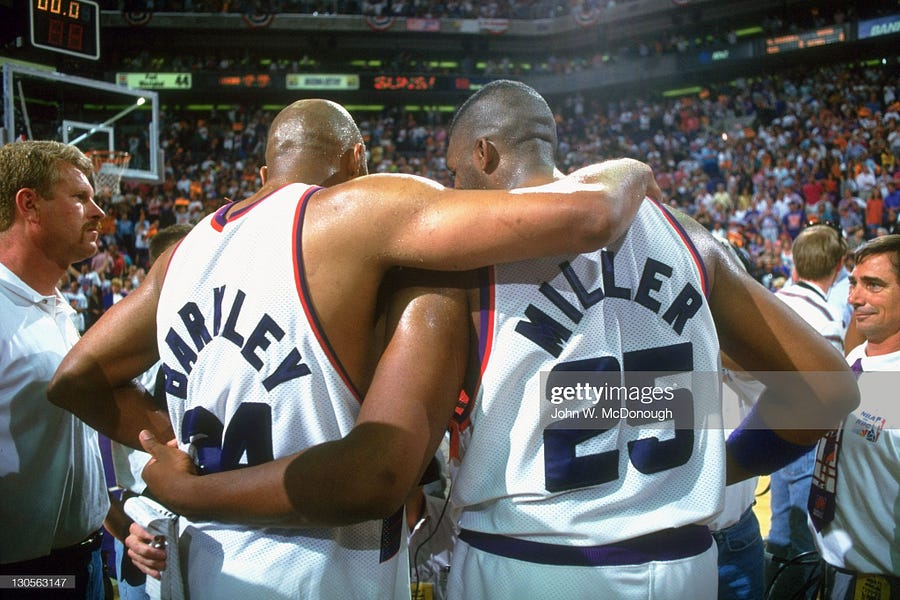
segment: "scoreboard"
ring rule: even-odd
[[[100,12],[98,3],[91,0],[29,0],[29,13],[31,42],[33,46],[86,59],[98,60],[100,55]]]

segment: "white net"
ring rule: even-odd
[[[85,153],[93,162],[93,177],[96,197],[103,199],[110,199],[114,196],[121,194],[121,179],[130,162],[131,155],[127,151],[107,150],[93,150]]]

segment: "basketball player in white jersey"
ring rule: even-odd
[[[191,598],[409,597],[407,560],[402,550],[402,515],[397,512],[436,448],[458,392],[465,361],[466,327],[451,327],[450,293],[434,287],[418,298],[400,288],[402,314],[388,318],[401,334],[415,322],[422,340],[389,346],[385,356],[390,367],[373,374],[379,347],[378,296],[384,275],[394,266],[464,269],[500,261],[598,247],[619,236],[647,193],[659,193],[647,166],[626,159],[586,169],[560,184],[516,193],[450,190],[418,177],[385,175],[355,178],[365,172],[363,139],[348,113],[333,102],[309,100],[290,105],[272,122],[262,189],[251,198],[226,206],[200,223],[175,250],[161,255],[144,284],[94,326],[60,368],[50,393],[51,400],[77,413],[112,438],[137,446],[139,430],[149,428],[163,441],[174,435],[205,476],[197,480],[214,493],[189,493],[171,508],[190,518],[192,501],[208,509],[203,519],[184,519],[180,544]],[[169,414],[162,413],[129,381],[161,358],[164,364]],[[238,484],[217,486],[216,472],[261,464],[259,473],[278,472],[284,493],[262,494],[249,470],[235,478]],[[311,448],[310,469],[278,459]],[[164,557],[144,547],[134,550],[151,562]],[[248,528],[235,522],[274,523],[280,527]],[[264,515],[248,518],[248,504]],[[296,532],[284,525],[318,527]],[[367,389],[375,399],[359,405]]]
[[[726,448],[722,431],[719,386],[719,344],[744,370],[765,371],[778,369],[834,371],[836,376],[799,399],[786,381],[759,375],[770,386],[760,399],[752,420],[729,440],[734,480],[771,469],[782,460],[807,449],[823,430],[772,433],[763,423],[786,423],[804,407],[827,412],[826,422],[835,422],[855,404],[854,385],[842,361],[821,337],[742,271],[705,229],[655,202],[644,202],[625,236],[601,250],[496,266],[481,273],[484,284],[470,295],[474,323],[480,328],[479,379],[470,405],[459,412],[461,463],[452,485],[452,499],[462,511],[460,539],[454,550],[449,582],[451,598],[715,598],[717,578],[716,551],[705,523],[720,510],[725,483]],[[499,81],[486,85],[462,106],[451,127],[447,161],[459,188],[500,189],[544,184],[554,179],[555,121],[547,103],[533,90],[517,82]],[[770,442],[779,449],[759,449]]]
[[[825,583],[823,597],[832,600],[850,600],[860,598],[900,598],[900,454],[897,391],[900,369],[900,234],[875,238],[856,250],[854,268],[850,276],[850,302],[854,310],[853,320],[866,341],[849,351],[847,361],[859,376],[860,404],[843,422],[840,427],[819,443],[809,500],[809,517],[818,550],[825,562]]]

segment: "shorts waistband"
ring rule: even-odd
[[[653,561],[670,561],[702,554],[713,544],[708,527],[700,525],[692,525],[661,531],[611,544],[596,546],[579,546],[550,544],[467,530],[460,530],[459,538],[471,546],[480,550],[505,557],[539,564],[577,566],[620,566],[641,564]]]

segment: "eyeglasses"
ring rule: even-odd
[[[838,222],[829,219],[829,220],[816,221],[814,220],[809,220],[805,223],[805,227],[820,226],[826,226],[837,232],[839,239],[844,239],[844,234],[843,230]]]

